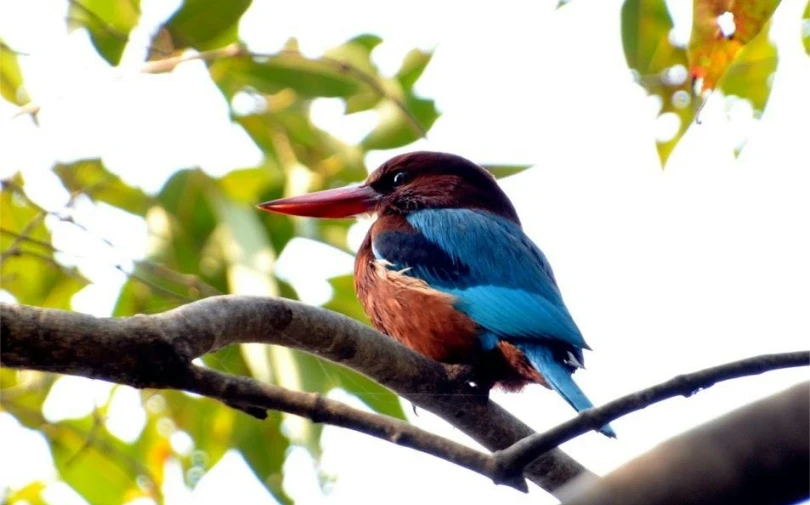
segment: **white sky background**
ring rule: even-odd
[[[555,12],[549,2],[447,3],[417,0],[394,12],[371,0],[275,2],[256,0],[240,26],[241,37],[256,51],[275,51],[290,36],[297,36],[304,52],[313,56],[362,32],[376,33],[386,41],[373,54],[386,73],[393,73],[410,47],[436,48],[435,56],[416,88],[436,101],[442,114],[426,140],[407,147],[451,151],[482,163],[532,163],[536,167],[503,182],[530,235],[546,253],[554,267],[568,305],[594,351],[586,355],[588,369],[575,377],[597,405],[678,374],[752,355],[808,348],[810,329],[809,137],[810,61],[799,43],[799,20],[804,0],[783,0],[771,30],[781,58],[768,108],[759,124],[749,120],[750,112],[713,95],[703,112],[704,124],[692,127],[662,172],[652,143],[658,129],[655,105],[632,80],[621,50],[618,1],[578,0]],[[168,2],[143,0],[144,17],[119,69],[111,69],[97,56],[82,31],[63,36],[65,2],[56,0],[1,0],[0,34],[11,47],[31,55],[20,59],[28,92],[42,106],[39,129],[26,117],[10,118],[16,108],[0,100],[1,177],[23,169],[32,197],[48,208],[61,208],[67,197],[49,171],[54,162],[101,156],[112,171],[152,192],[176,169],[197,165],[215,174],[257,163],[261,155],[246,135],[229,123],[226,104],[199,62],[185,64],[169,75],[145,76],[136,73],[151,28],[172,11]],[[326,428],[322,469],[338,477],[326,496],[320,492],[304,450],[294,450],[287,463],[287,490],[301,503],[466,502],[554,503],[536,488],[528,497],[444,462],[345,430]],[[565,450],[598,473],[606,472],[684,430],[807,378],[807,370],[792,370],[723,383],[689,399],[673,399],[614,422],[618,441],[591,434],[564,445]],[[76,310],[108,315],[124,276],[111,266],[143,256],[146,246],[145,227],[140,219],[83,202],[76,218],[118,246],[113,251],[66,227],[51,222],[58,247],[90,258],[73,259],[95,283],[73,298]],[[55,476],[42,438],[18,427],[8,415],[0,415],[0,487]],[[180,474],[167,489],[167,503],[221,503],[239,490],[241,503],[274,503],[234,453],[215,466],[191,495],[177,485]],[[350,271],[351,259],[337,254],[328,262],[305,241],[296,241],[277,264],[306,300],[316,304],[328,296],[325,277]],[[540,431],[573,415],[562,399],[538,386],[515,395],[495,394],[495,400]],[[110,387],[66,377],[45,407],[48,418],[87,415],[95,397],[106,398]],[[312,113],[318,124],[350,142],[359,140],[374,123],[373,112],[344,118],[339,100],[320,100]],[[125,438],[138,435],[136,398],[121,387],[108,427]],[[413,423],[458,440],[468,439],[422,410]],[[48,497],[52,504],[83,502],[63,486],[51,485]],[[676,15],[678,34],[689,33],[689,9]],[[390,157],[393,152],[370,153],[370,167]],[[738,159],[731,150],[743,137],[748,142]],[[361,223],[352,235],[356,244],[365,230]],[[339,392],[332,395],[360,405]]]

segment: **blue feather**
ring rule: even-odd
[[[577,365],[583,363],[582,350],[589,348],[563,301],[552,270],[545,256],[525,234],[518,224],[485,211],[469,209],[425,209],[408,214],[406,218],[413,230],[382,230],[373,237],[372,250],[375,257],[390,262],[393,268],[425,281],[434,289],[453,295],[456,299],[456,308],[469,316],[483,329],[480,338],[484,349],[493,349],[501,339],[518,346],[553,389],[578,411],[593,406],[570,377]],[[600,430],[607,436],[616,436],[609,425]]]
[[[528,344],[519,344],[518,346],[524,353],[529,360],[540,372],[548,384],[556,391],[578,412],[593,407],[592,403],[572,379],[570,370],[555,357],[551,349],[545,346]],[[610,438],[616,438],[616,434],[610,425],[606,424],[599,431]]]
[[[517,337],[555,337],[581,348],[585,347],[585,342],[565,308],[550,301],[537,294],[522,290],[490,285],[472,287],[465,289],[442,289],[458,298],[456,308],[467,314],[481,326],[488,328],[502,335]]]
[[[549,264],[545,257],[517,224],[484,211],[465,209],[429,209],[408,214],[408,222],[430,242],[434,244],[450,258],[458,270],[466,270],[466,275],[450,283],[440,275],[436,275],[434,264],[408,262],[407,266],[413,268],[413,275],[423,279],[434,288],[450,293],[458,298],[458,308],[466,313],[482,326],[503,335],[557,339],[579,348],[589,348],[564,304]]]

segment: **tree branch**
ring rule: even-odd
[[[17,305],[0,304],[0,355],[4,366],[78,375],[145,388],[167,388],[182,389],[211,396],[254,415],[267,408],[289,411],[322,422],[329,411],[338,425],[359,429],[412,448],[424,448],[471,469],[484,469],[482,457],[490,457],[455,443],[452,453],[446,450],[454,442],[442,440],[442,445],[433,445],[435,435],[336,403],[307,393],[292,392],[257,382],[190,366],[190,360],[230,344],[253,342],[276,344],[301,349],[364,373],[426,410],[431,410],[491,450],[502,449],[532,433],[531,429],[492,402],[483,402],[457,374],[457,368],[445,366],[424,357],[356,321],[324,309],[282,299],[241,296],[222,296],[204,299],[161,314],[111,319],[70,312]],[[551,493],[573,478],[588,471],[560,450],[551,451],[525,472],[527,477]],[[385,420],[369,427],[366,421],[370,418]],[[521,488],[517,478],[507,484]],[[303,408],[319,404],[315,411]]]
[[[352,429],[437,456],[518,489],[525,490],[524,476],[554,495],[576,476],[596,477],[557,448],[548,449],[552,436],[554,445],[599,426],[612,419],[677,394],[689,395],[716,382],[773,369],[808,364],[808,352],[763,356],[686,375],[591,410],[541,436],[491,401],[485,401],[465,380],[464,369],[431,361],[376,331],[338,313],[288,300],[245,296],[219,296],[197,301],[161,314],[113,319],[19,305],[0,304],[0,355],[4,366],[42,370],[96,378],[138,387],[183,389],[208,396],[263,419],[266,409],[280,410]],[[490,456],[386,416],[364,412],[314,394],[290,391],[243,377],[237,377],[192,365],[192,359],[235,343],[267,343],[300,349],[359,371],[462,430],[491,451],[513,448]]]
[[[507,479],[522,473],[523,469],[537,457],[546,451],[589,431],[598,429],[606,423],[628,414],[645,408],[660,401],[677,396],[688,397],[719,382],[741,377],[760,374],[767,371],[785,368],[810,365],[810,351],[764,355],[732,362],[689,374],[681,375],[659,384],[619,398],[599,407],[582,411],[574,418],[553,428],[546,432],[533,435],[518,442],[507,449],[495,453],[494,464],[498,467],[490,472]]]
[[[408,447],[440,458],[486,476],[490,479],[494,477],[486,473],[491,468],[489,455],[421,429],[410,424],[390,417],[362,411],[315,393],[305,393],[289,390],[244,377],[223,374],[213,370],[192,366],[192,378],[186,390],[219,400],[241,410],[257,408],[263,415],[267,409],[283,411],[305,417],[316,423],[323,423],[347,428],[379,438],[400,446]],[[529,491],[522,475],[504,484],[524,492]]]
[[[577,479],[560,493],[564,505],[726,505],[787,505],[796,503],[810,496],[809,474],[810,470],[810,383],[805,382],[780,393],[741,408],[668,441],[595,482]]]

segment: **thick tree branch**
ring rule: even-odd
[[[515,443],[534,434],[531,429],[495,404],[485,400],[467,384],[463,370],[431,361],[364,325],[333,312],[287,300],[241,296],[220,296],[198,301],[159,315],[104,320],[83,314],[0,303],[0,349],[4,366],[34,369],[92,377],[139,387],[182,389],[212,397],[258,417],[264,417],[267,408],[299,414],[310,419],[350,428],[443,458],[519,489],[525,489],[523,475],[553,494],[576,476],[596,477],[557,448],[546,450],[550,439],[559,443],[629,412],[677,394],[689,394],[719,381],[783,367],[807,364],[810,359],[806,352],[754,358],[680,377],[585,413],[542,436]],[[419,406],[435,413],[494,452],[515,446],[492,457],[385,416],[364,412],[310,393],[293,392],[247,378],[228,375],[192,365],[190,360],[231,344],[252,342],[274,344],[300,349],[331,360],[369,376]],[[537,440],[541,440],[540,456],[533,447]]]
[[[240,392],[264,390],[264,397],[245,400],[225,386],[236,382],[200,382],[200,369],[189,366],[192,359],[234,343],[255,342],[277,344],[304,350],[360,371],[425,409],[434,412],[491,450],[502,449],[533,433],[531,429],[492,402],[485,402],[454,374],[455,369],[429,360],[356,321],[326,310],[283,299],[236,296],[221,296],[198,301],[158,315],[111,319],[69,312],[0,303],[0,348],[3,366],[33,369],[91,377],[143,388],[177,388],[214,396],[255,416],[264,407],[301,413],[301,406],[313,402],[312,395],[300,393],[294,399],[291,392],[256,383]],[[552,450],[526,470],[526,477],[550,492],[587,470],[560,450]],[[346,427],[362,426],[410,447],[429,446],[427,439],[413,441],[416,431],[399,431],[399,425],[366,426],[357,413],[356,417],[342,421]],[[463,466],[473,469],[481,466],[480,454],[470,454]],[[306,416],[324,421],[322,408]],[[461,457],[460,449],[456,455],[444,454],[452,462]],[[250,381],[222,375],[228,381]],[[338,417],[350,411],[335,408]],[[434,454],[443,448],[430,446]],[[519,486],[516,478],[508,484]]]
[[[726,505],[790,505],[810,497],[810,383],[803,383],[780,393],[741,408],[668,441],[595,482],[576,480],[560,492],[564,505]]]
[[[681,375],[646,389],[619,398],[599,407],[583,411],[570,420],[557,426],[546,432],[533,435],[522,440],[505,450],[496,452],[495,463],[499,468],[490,473],[508,478],[521,474],[523,469],[542,453],[589,431],[594,430],[613,420],[666,399],[678,396],[688,397],[719,382],[741,377],[760,374],[767,371],[785,368],[810,365],[810,351],[763,355],[724,364],[693,373]]]

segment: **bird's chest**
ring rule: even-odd
[[[450,295],[431,288],[421,280],[390,269],[384,261],[360,255],[355,270],[355,285],[360,303],[376,328],[414,350],[435,360],[448,363],[466,363],[475,364],[480,358],[482,351],[477,325],[468,317],[453,307],[454,298]]]

